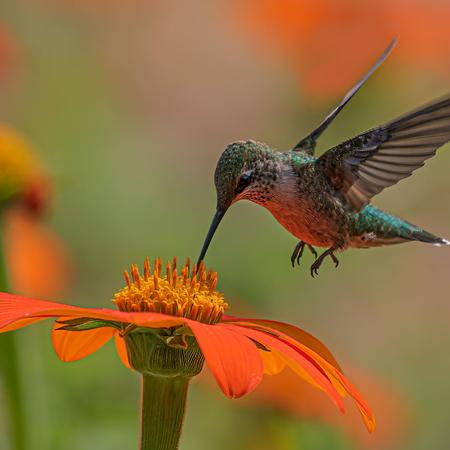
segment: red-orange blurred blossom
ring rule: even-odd
[[[249,407],[270,408],[291,416],[315,420],[329,424],[340,429],[358,444],[358,448],[372,450],[392,449],[402,447],[407,439],[409,425],[411,421],[411,414],[407,399],[393,385],[353,367],[351,371],[355,380],[365,393],[378,418],[377,433],[369,436],[361,425],[359,415],[353,411],[349,411],[349,416],[344,421],[341,416],[336,415],[324,396],[316,390],[310,389],[306,383],[298,382],[289,370],[285,370],[276,377],[266,377],[258,388],[245,399],[244,405]]]
[[[50,298],[54,298],[62,294],[70,283],[72,269],[69,254],[64,244],[60,238],[40,221],[39,217],[19,208],[15,208],[5,213],[4,236],[4,247],[10,284],[15,292],[25,295]]]
[[[52,198],[52,193],[53,187],[48,177],[41,175],[37,175],[27,183],[24,188],[21,200],[24,209],[33,215],[40,216],[46,213],[50,207],[50,203]]]
[[[247,34],[264,52],[268,49],[282,57],[301,79],[307,94],[324,98],[341,94],[360,76],[393,37],[397,36],[401,39],[395,54],[395,63],[421,71],[434,72],[449,79],[450,63],[448,56],[450,48],[450,31],[448,25],[450,18],[450,2],[417,0],[364,2],[324,0],[307,1],[289,0],[243,0],[233,4],[235,9],[232,16],[236,21],[241,32]]]

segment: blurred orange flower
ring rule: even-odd
[[[62,294],[69,284],[70,276],[70,258],[62,240],[42,223],[39,218],[22,209],[14,208],[6,213],[3,237],[10,284],[13,291],[23,295],[52,298]]]
[[[28,142],[11,127],[3,124],[0,128],[0,206],[2,210],[3,234],[6,261],[10,286],[14,291],[26,295],[52,297],[60,295],[68,283],[69,273],[69,257],[61,240],[42,223],[41,217],[50,202],[50,183],[38,160],[36,152]]]
[[[450,18],[450,3],[437,0],[411,0],[366,2],[322,0],[307,1],[289,0],[243,0],[235,3],[233,18],[239,29],[254,41],[264,52],[268,49],[283,59],[299,77],[307,93],[317,97],[327,97],[345,92],[364,72],[392,38],[396,36],[400,37],[400,43],[396,51],[396,62],[427,72],[434,71],[448,79],[450,72],[450,32],[448,25]]]
[[[327,348],[318,340],[304,331],[289,324],[266,320],[237,318],[222,315],[228,306],[221,293],[216,291],[217,274],[211,271],[207,273],[204,265],[190,269],[189,260],[181,269],[178,276],[175,258],[172,264],[167,263],[164,277],[160,260],[156,260],[152,271],[148,259],[144,265],[144,276],[140,275],[136,266],[132,266],[131,277],[125,273],[127,285],[115,295],[114,300],[119,310],[92,308],[83,308],[0,293],[0,332],[11,331],[51,317],[57,318],[53,331],[53,343],[57,354],[64,361],[73,361],[83,358],[96,351],[112,338],[115,339],[117,350],[125,365],[129,366],[128,336],[131,332],[141,334],[151,330],[170,347],[187,349],[187,338],[194,336],[207,364],[224,394],[231,398],[238,398],[254,390],[262,380],[264,373],[274,375],[287,365],[295,375],[327,394],[339,409],[344,412],[343,396],[348,395],[354,399],[369,431],[375,430],[375,419],[365,401],[342,373],[339,366]]]
[[[379,418],[377,425],[377,433],[369,437],[360,426],[358,416],[351,412],[348,420],[343,421],[340,417],[333,414],[333,410],[325,399],[315,390],[309,389],[306,383],[299,383],[290,371],[285,370],[276,377],[266,377],[257,390],[247,397],[246,405],[274,409],[293,416],[316,420],[327,423],[342,430],[358,443],[358,448],[378,450],[400,448],[406,439],[410,414],[406,399],[390,385],[385,382],[354,369],[352,369],[359,386],[366,392],[371,405]]]

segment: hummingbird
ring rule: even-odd
[[[339,262],[335,254],[350,248],[368,248],[414,241],[418,241],[438,246],[450,244],[450,242],[398,217],[378,209],[370,203],[372,197],[410,175],[436,153],[437,149],[450,140],[450,94],[377,127],[368,130],[329,149],[320,156],[314,154],[317,140],[356,93],[388,56],[396,43],[395,38],[366,74],[345,96],[336,108],[329,113],[319,126],[289,150],[284,152],[276,151],[266,144],[252,140],[234,142],[227,146],[218,160],[214,176],[217,198],[217,207],[198,260],[198,265],[203,260],[216,229],[230,206],[240,200],[246,199],[266,208],[284,228],[297,238],[298,242],[290,258],[292,266],[299,263],[306,247],[314,254],[315,260],[309,270],[314,278],[325,258],[330,257],[337,268]],[[315,246],[327,249],[318,256]]]

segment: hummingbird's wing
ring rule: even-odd
[[[385,60],[390,53],[397,42],[397,38],[394,38],[378,60],[375,63],[360,81],[349,91],[347,93],[339,105],[334,110],[330,112],[321,124],[314,130],[296,144],[292,150],[295,151],[304,151],[312,155],[314,152],[317,140],[323,132],[331,123],[339,113],[368,79]]]
[[[450,140],[450,95],[446,96],[375,129],[370,130],[344,142],[324,153],[317,161],[318,165],[333,185],[342,195],[343,199],[352,210],[359,210],[370,201],[372,197],[386,188],[411,175],[413,171],[424,165],[424,161],[434,155],[438,148]]]

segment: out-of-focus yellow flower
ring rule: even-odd
[[[50,183],[41,166],[37,158],[36,153],[30,144],[10,126],[4,124],[0,124],[0,209],[3,209],[13,202],[21,203],[28,210],[34,212],[38,212],[42,211],[48,200],[50,192]]]

